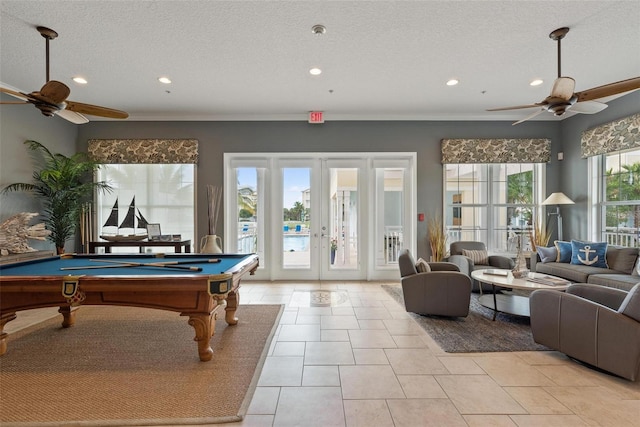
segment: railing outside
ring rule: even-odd
[[[385,264],[397,264],[398,261],[397,258],[398,251],[403,247],[403,230],[402,226],[385,226],[384,244],[385,250]]]
[[[640,239],[640,231],[636,228],[606,228],[604,234],[604,239],[608,244],[617,246],[628,247],[638,247]]]

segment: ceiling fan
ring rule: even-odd
[[[0,104],[33,104],[41,111],[43,115],[51,117],[57,115],[75,124],[82,124],[90,121],[82,114],[118,119],[124,119],[128,117],[128,113],[119,110],[88,104],[67,100],[67,98],[70,94],[70,90],[68,86],[61,82],[49,79],[49,41],[57,37],[58,33],[46,27],[38,26],[37,30],[46,39],[46,82],[39,91],[35,91],[28,94],[8,87],[0,86],[0,92],[2,92],[22,100],[21,102],[0,102]]]
[[[568,110],[578,113],[593,114],[602,111],[608,105],[594,100],[619,94],[640,88],[640,76],[600,86],[579,92],[574,93],[575,79],[561,75],[561,41],[569,31],[569,27],[562,27],[548,34],[551,39],[557,41],[558,51],[558,76],[553,85],[551,94],[542,101],[534,104],[489,109],[486,111],[500,111],[533,108],[539,108],[535,112],[512,124],[515,125],[524,122],[546,111],[550,112],[557,116],[561,116]]]

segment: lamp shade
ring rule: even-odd
[[[542,202],[542,205],[561,205],[574,204],[574,201],[573,201],[563,193],[561,192],[556,192],[554,193],[553,193],[546,199]]]

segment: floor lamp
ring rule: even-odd
[[[558,240],[562,240],[562,217],[560,211],[560,205],[565,205],[574,204],[574,202],[562,192],[555,192],[542,202],[542,205],[556,205],[556,212],[548,212],[547,215],[549,217],[552,215],[557,215]]]

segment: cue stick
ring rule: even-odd
[[[221,262],[221,259],[217,259],[202,259],[182,261],[162,261],[149,263],[144,265],[180,265],[184,264],[207,263],[217,263]],[[94,262],[117,263],[130,263],[126,261],[109,260],[93,259],[89,260]]]
[[[185,266],[166,263],[146,263],[132,262],[112,260],[106,260],[90,259],[90,261],[97,262],[114,263],[118,263],[122,267],[153,267],[166,268],[187,270],[194,271],[202,271],[202,267]]]
[[[202,268],[198,267],[177,266],[171,265],[156,264],[134,263],[125,263],[123,264],[112,265],[98,266],[85,266],[65,267],[61,267],[60,270],[77,270],[92,269],[115,268],[145,267],[164,268],[177,269],[195,271],[202,271]]]
[[[60,270],[76,270],[91,269],[112,268],[118,268],[131,267],[130,265],[126,264],[116,264],[118,265],[113,264],[115,265],[97,266],[83,266],[65,267],[61,267]]]

